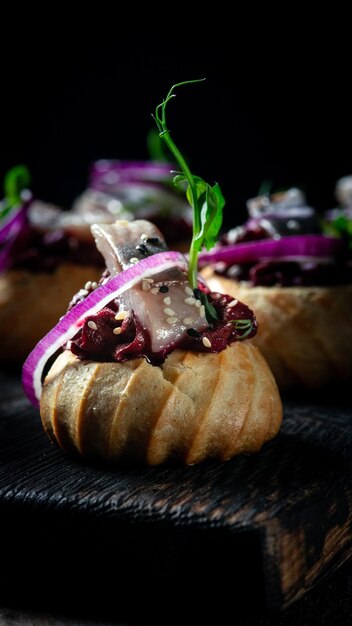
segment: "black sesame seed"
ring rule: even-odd
[[[161,242],[159,238],[157,237],[150,237],[145,240],[147,244],[156,245],[160,244]]]
[[[159,292],[163,293],[167,293],[169,290],[169,288],[165,285],[161,285],[159,289]]]
[[[194,292],[194,296],[196,299],[200,299],[201,295],[200,289],[196,288],[192,291]]]
[[[140,251],[142,254],[147,255],[149,254],[149,252],[145,244],[139,244],[136,246],[136,250]]]
[[[197,338],[201,337],[201,333],[199,333],[196,329],[192,328],[188,328],[186,332],[190,337]]]

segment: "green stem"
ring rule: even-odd
[[[171,137],[169,130],[163,130],[159,135],[164,141],[176,159],[188,182],[190,190],[194,217],[193,224],[193,240],[200,227],[199,221],[198,200],[196,186],[189,167],[183,156]],[[189,281],[192,288],[194,289],[198,286],[197,277],[197,270],[198,256],[199,252],[195,248],[192,239],[189,258]],[[166,121],[164,118],[163,121],[166,125]]]

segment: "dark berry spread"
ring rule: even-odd
[[[216,310],[219,319],[208,325],[201,333],[190,326],[183,337],[176,343],[168,344],[162,351],[153,352],[149,330],[143,327],[134,311],[123,312],[119,313],[118,305],[115,301],[111,303],[97,314],[86,319],[82,328],[70,345],[71,351],[82,360],[113,361],[123,362],[130,359],[145,357],[150,363],[157,365],[163,362],[168,354],[177,348],[202,352],[220,352],[233,342],[255,336],[257,328],[257,322],[252,311],[245,305],[229,296],[215,293],[208,293],[209,300]]]
[[[263,259],[258,256],[258,260],[239,264],[228,263],[223,261],[214,263],[215,272],[237,281],[245,281],[254,286],[264,286],[269,287],[277,285],[285,287],[298,286],[328,286],[346,284],[352,282],[352,265],[351,250],[345,244],[334,256],[321,258],[317,256],[294,258],[281,258]],[[234,228],[224,235],[221,240],[221,246],[229,246],[249,242],[257,242],[270,239],[277,240],[292,236],[315,234],[323,236],[321,223],[314,209],[306,205],[304,195],[298,189],[291,189],[284,193],[276,194],[272,196],[262,196],[248,201],[247,206],[250,217],[244,225]]]
[[[12,249],[10,269],[24,269],[34,272],[50,272],[55,271],[59,264],[66,263],[73,263],[79,265],[92,265],[103,268],[103,259],[92,242],[80,240],[77,236],[71,235],[63,230],[56,230],[45,232],[39,232],[30,227],[19,235]]]
[[[175,265],[150,277],[143,275],[141,279],[94,315],[87,316],[81,328],[69,345],[72,352],[83,360],[114,361],[123,362],[130,359],[145,357],[150,363],[157,365],[163,362],[168,354],[177,348],[205,352],[220,352],[233,342],[252,337],[256,334],[257,323],[253,313],[247,306],[232,297],[210,292],[201,282],[195,291],[189,286],[186,271]],[[165,250],[165,243],[161,234],[155,226],[143,219],[131,222],[121,221],[111,225],[96,225],[91,228],[98,247],[105,259],[107,268],[101,279],[101,284],[105,284],[109,278],[134,265],[147,256]],[[88,295],[88,290],[81,290],[70,303],[70,308]]]

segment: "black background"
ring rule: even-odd
[[[321,210],[334,204],[334,185],[337,178],[352,172],[351,151],[352,138],[350,85],[351,81],[349,39],[341,32],[348,19],[340,14],[334,24],[330,15],[325,16],[328,27],[321,24],[322,15],[315,16],[309,25],[303,15],[291,15],[287,6],[287,17],[277,16],[278,23],[252,25],[249,17],[239,20],[223,15],[219,22],[213,15],[204,31],[182,15],[177,34],[171,34],[158,18],[147,29],[135,31],[131,15],[128,21],[105,14],[84,23],[79,21],[72,24],[67,15],[57,24],[55,12],[50,23],[34,30],[23,22],[16,46],[1,41],[2,111],[0,176],[12,165],[23,161],[31,168],[35,195],[69,207],[72,200],[86,185],[89,162],[99,158],[147,159],[146,134],[153,124],[151,114],[174,82],[206,76],[205,84],[182,88],[168,110],[169,127],[176,142],[188,157],[194,173],[221,184],[227,200],[226,224],[239,223],[245,215],[244,200],[256,194],[263,180],[270,179],[275,190],[289,185],[303,185],[311,203]],[[230,28],[222,33],[219,23],[226,26],[227,17]]]

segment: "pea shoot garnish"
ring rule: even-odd
[[[197,275],[198,269],[198,256],[204,246],[208,251],[213,247],[217,240],[222,223],[222,214],[225,202],[222,192],[218,183],[212,186],[198,176],[193,175],[184,157],[172,138],[166,122],[166,108],[169,102],[175,95],[174,90],[184,85],[202,82],[206,79],[200,79],[181,82],[172,86],[163,102],[156,107],[154,118],[159,132],[159,137],[164,141],[180,167],[181,171],[176,174],[173,180],[174,184],[182,188],[186,184],[186,196],[193,209],[193,233],[189,255],[189,270],[188,279],[193,290],[197,289],[198,285]],[[201,293],[201,300],[205,307],[206,316],[209,323],[217,319],[216,311],[205,294]]]
[[[0,219],[5,218],[11,210],[13,208],[21,204],[23,200],[22,194],[25,189],[28,189],[30,182],[30,175],[28,169],[22,165],[18,165],[9,170],[5,176],[4,181],[4,200],[0,209]]]
[[[241,340],[246,338],[252,332],[253,328],[253,324],[252,320],[248,319],[240,319],[238,320],[231,320],[236,330],[237,330],[243,334],[239,335]]]

